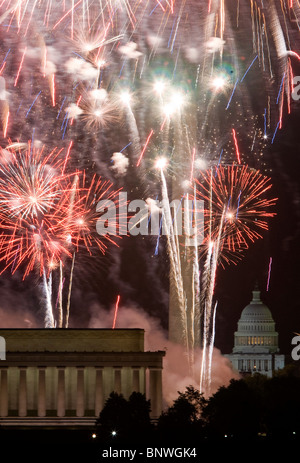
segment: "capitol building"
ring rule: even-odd
[[[279,355],[278,338],[278,333],[275,329],[275,323],[269,308],[261,301],[260,292],[257,288],[253,292],[253,297],[251,302],[242,311],[238,324],[237,330],[234,335],[234,345],[232,353],[225,356],[231,361],[234,369],[243,375],[247,374],[260,373],[269,377],[273,377],[273,372],[283,368],[285,363],[284,355]]]

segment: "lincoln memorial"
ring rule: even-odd
[[[73,428],[93,425],[111,391],[122,393],[127,399],[133,391],[145,393],[147,398],[151,400],[152,418],[158,417],[162,409],[162,367],[164,352],[144,352],[144,331],[139,329],[0,329],[0,335],[5,341],[5,354],[0,361],[0,427],[22,426],[57,427]]]

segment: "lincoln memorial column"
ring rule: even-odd
[[[46,367],[38,367],[38,417],[42,417],[46,416]]]
[[[121,367],[115,367],[114,372],[114,392],[115,392],[119,394],[122,392],[121,377]]]
[[[85,409],[84,404],[84,367],[78,367],[77,370],[77,387],[76,408],[76,416],[82,417],[84,414]]]
[[[0,388],[1,386],[0,393],[0,416],[4,417],[8,415],[8,395],[7,374],[7,368],[1,368],[1,379]]]
[[[27,370],[26,372],[26,367],[20,367],[19,370],[19,375],[20,373],[19,380],[19,408],[18,413],[20,417],[23,417],[27,415],[27,385],[26,376]]]
[[[140,392],[140,369],[138,368],[133,368],[132,371],[132,390],[136,392]]]
[[[103,407],[103,400],[104,402],[103,396],[104,398],[103,391],[103,369],[100,367],[96,367],[96,373],[95,394],[95,416],[98,416]]]
[[[57,396],[57,416],[61,417],[66,415],[65,414],[65,367],[58,367],[58,375]]]
[[[160,416],[162,409],[162,370],[158,368],[153,368],[149,367],[149,398],[151,401],[151,414],[152,418],[157,418]]]

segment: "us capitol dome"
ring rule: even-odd
[[[272,378],[273,371],[284,368],[284,355],[279,355],[278,338],[278,333],[275,329],[275,323],[268,307],[261,301],[260,292],[256,286],[253,292],[253,297],[251,302],[242,311],[238,324],[237,330],[234,334],[234,347],[232,353],[225,356],[231,361],[233,368],[243,375],[256,373],[257,372]]]

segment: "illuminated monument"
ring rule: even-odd
[[[242,374],[252,374],[256,372],[272,377],[274,371],[284,367],[284,355],[279,355],[278,338],[278,334],[275,330],[275,323],[268,307],[260,300],[260,290],[254,289],[252,301],[243,310],[238,323],[238,329],[234,335],[234,345],[233,352],[226,356],[231,362],[234,368]]]
[[[147,398],[151,400],[152,418],[158,417],[162,409],[162,360],[165,352],[144,352],[144,330],[137,329],[0,329],[0,335],[6,340],[6,360],[0,360],[0,427],[22,426],[57,427],[69,427],[94,426],[96,418],[102,409],[106,399],[112,391],[122,393],[127,399],[133,391],[145,393]]]

